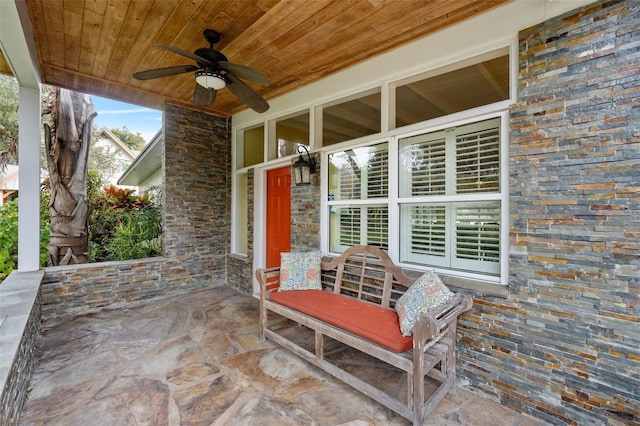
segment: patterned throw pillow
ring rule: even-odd
[[[403,336],[408,336],[412,335],[414,326],[419,314],[428,312],[449,301],[454,295],[433,271],[428,271],[416,280],[398,300],[395,307],[399,317],[400,328]]]
[[[280,280],[280,284],[279,291],[295,290],[322,289],[320,276],[321,264],[321,251],[310,251],[312,252],[288,253],[281,253]]]

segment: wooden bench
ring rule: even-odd
[[[279,267],[257,270],[256,275],[260,285],[260,340],[270,339],[317,366],[418,425],[449,392],[455,393],[455,366],[456,324],[458,315],[470,309],[473,301],[469,295],[457,293],[451,301],[428,313],[420,316],[414,328],[413,336],[408,338],[407,348],[390,349],[386,341],[378,342],[375,336],[363,338],[357,323],[353,332],[346,331],[332,318],[320,320],[314,312],[333,311],[327,304],[337,304],[347,310],[363,310],[364,321],[368,318],[380,328],[396,327],[399,334],[398,316],[394,310],[395,302],[413,282],[381,249],[371,246],[356,246],[350,248],[338,257],[328,260],[323,259],[321,266],[321,279],[323,290],[277,291],[279,284]],[[407,393],[404,399],[386,392],[326,360],[324,335],[387,363],[405,372],[407,380]],[[314,331],[313,347],[306,348],[283,335],[278,324],[270,328],[268,316],[270,312],[294,321]],[[425,395],[425,375],[436,380],[437,388],[429,395]],[[311,307],[305,313],[282,304],[292,301],[295,307],[297,302],[308,303]],[[271,300],[271,295],[286,296],[281,304]]]

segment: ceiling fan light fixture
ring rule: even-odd
[[[220,90],[225,87],[226,83],[224,79],[220,73],[212,71],[199,71],[195,73],[196,77],[196,82],[200,85],[208,89]]]

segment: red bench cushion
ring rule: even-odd
[[[399,325],[397,312],[363,302],[350,297],[321,290],[298,290],[294,291],[273,292],[270,296],[270,300],[311,316],[378,344],[395,352],[403,352],[413,348],[413,340],[411,336],[407,337],[402,336]]]

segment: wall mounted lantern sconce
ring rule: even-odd
[[[298,159],[293,165],[295,183],[297,186],[302,185],[306,185],[310,184],[310,175],[316,172],[316,164],[315,160],[311,157],[309,151],[305,145],[298,145],[297,151],[300,154]],[[303,148],[307,155],[307,160],[304,159],[300,148]]]

